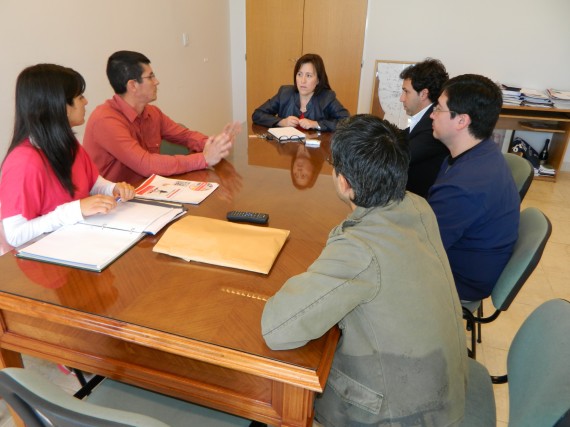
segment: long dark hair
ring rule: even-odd
[[[75,190],[72,180],[72,167],[79,148],[78,143],[71,128],[67,115],[67,105],[73,106],[74,98],[84,93],[85,87],[85,81],[81,75],[72,69],[53,64],[39,64],[24,69],[17,78],[15,98],[15,120],[13,136],[8,152],[9,153],[29,136],[35,147],[43,152],[56,176],[62,185],[73,198]]]

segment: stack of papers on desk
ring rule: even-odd
[[[535,176],[555,176],[555,169],[550,166],[546,165],[540,165],[538,169],[535,168]]]
[[[181,258],[187,261],[194,261],[268,274],[276,258],[284,244],[289,234],[288,230],[277,229],[252,225],[240,224],[203,217],[187,216],[171,226],[164,234],[155,246],[153,251]]]
[[[143,199],[192,204],[199,204],[207,197],[218,188],[219,184],[211,182],[202,182],[167,178],[153,174],[135,190],[137,199]]]
[[[296,141],[304,140],[306,136],[304,133],[293,127],[279,127],[275,128],[269,128],[268,131],[271,135],[281,142]]]
[[[552,100],[556,108],[565,109],[570,109],[570,91],[566,91],[549,88],[547,92],[549,96]]]
[[[553,103],[551,99],[542,91],[537,90],[533,89],[523,88],[521,90],[522,100],[522,104],[520,104],[524,106],[539,107],[552,107]]]
[[[501,89],[503,97],[503,103],[509,105],[516,105],[520,106],[522,101],[521,96],[521,89],[523,88],[513,86],[513,85],[500,84]]]
[[[94,271],[101,271],[130,248],[147,234],[155,234],[167,224],[184,214],[185,210],[182,206],[162,205],[153,202],[149,203],[131,201],[118,203],[117,207],[107,214],[99,214],[88,217],[76,224],[64,226],[49,234],[19,251],[18,257]]]

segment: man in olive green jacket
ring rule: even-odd
[[[332,231],[321,255],[305,273],[291,278],[266,304],[262,318],[262,334],[269,347],[276,350],[295,348],[323,335],[337,323],[342,333],[324,392],[315,402],[317,420],[327,426],[454,426],[460,423],[464,414],[467,366],[465,336],[463,329],[460,303],[433,211],[424,199],[405,191],[409,158],[405,136],[390,124],[370,115],[358,115],[339,125],[331,143],[334,185],[340,198],[353,209],[349,217]]]

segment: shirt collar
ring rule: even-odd
[[[430,104],[427,106],[419,112],[410,118],[410,122],[409,131],[411,132],[415,126],[421,119],[426,112],[432,105],[433,104]]]
[[[115,94],[113,97],[113,101],[115,104],[117,109],[132,123],[137,119],[138,115],[135,109],[130,105],[119,95]],[[146,111],[146,106],[140,116],[144,116]]]
[[[451,166],[459,159],[465,155],[471,152],[477,147],[481,146],[482,143],[486,141],[487,140],[483,140],[478,143],[472,147],[461,153],[457,156],[453,158],[450,154],[447,159],[449,167],[450,166]]]

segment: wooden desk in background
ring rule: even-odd
[[[265,302],[288,278],[304,271],[320,253],[330,230],[348,214],[348,209],[336,196],[330,176],[331,167],[324,159],[328,154],[328,135],[324,135],[322,147],[310,151],[318,154],[320,174],[311,189],[299,190],[293,186],[290,172],[281,166],[289,163],[299,144],[293,147],[248,136],[245,129],[239,137],[231,157],[210,170],[198,171],[180,176],[185,179],[221,182],[220,188],[198,206],[189,206],[188,214],[224,219],[228,210],[248,210],[270,213],[269,226],[292,230],[269,275],[194,263],[151,252],[160,235],[148,236],[100,274],[16,258],[13,250],[0,257],[0,305],[2,328],[0,339],[1,366],[22,366],[21,353],[45,359],[116,379],[273,425],[296,426],[310,425],[315,394],[323,390],[339,336],[337,327],[302,348],[286,351],[271,351],[261,337],[260,318]]]

